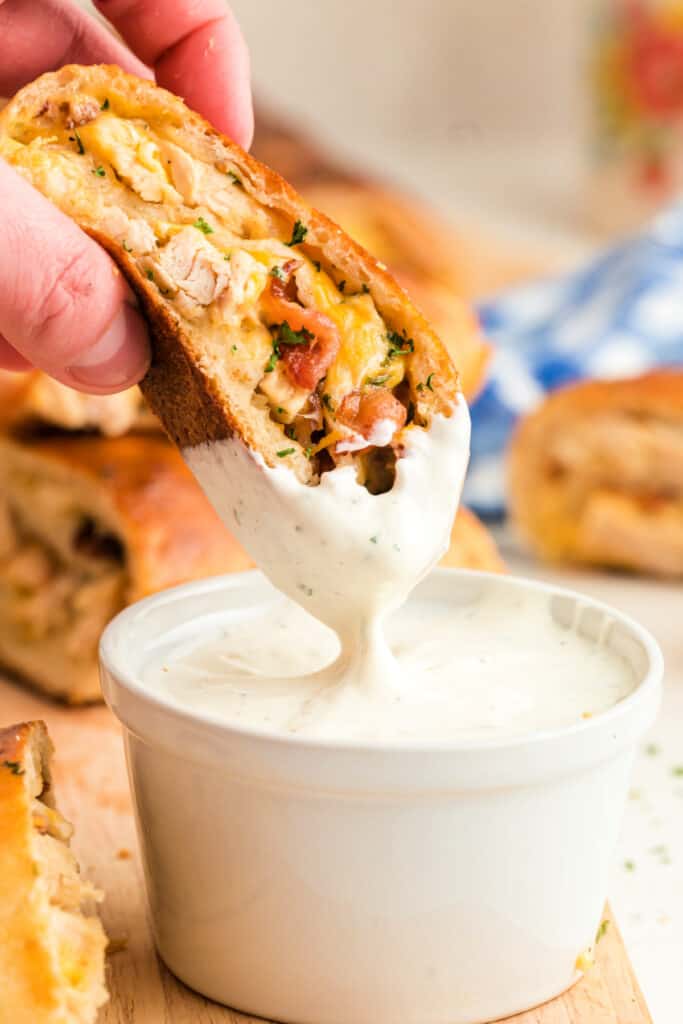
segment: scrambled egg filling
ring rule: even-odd
[[[28,168],[41,189],[82,223],[103,231],[121,245],[180,318],[210,328],[221,341],[220,356],[235,379],[252,389],[254,402],[266,407],[272,419],[283,426],[283,450],[277,456],[288,456],[287,440],[297,441],[311,458],[326,450],[335,462],[377,446],[394,446],[406,423],[419,417],[419,403],[410,402],[408,385],[402,386],[414,347],[412,340],[388,330],[366,286],[334,280],[305,244],[307,227],[261,204],[246,192],[236,167],[199,161],[185,149],[180,127],[157,120],[153,126],[120,98],[84,95],[58,105],[49,102],[29,121],[16,126],[9,154],[15,166]]]

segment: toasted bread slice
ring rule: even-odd
[[[554,392],[536,411],[522,421],[512,442],[509,463],[511,511],[519,530],[537,552],[546,558],[618,567],[668,577],[683,577],[683,370],[672,368],[625,380],[583,382]]]
[[[41,371],[35,370],[24,373],[14,373],[0,370],[0,428],[4,431],[20,426],[49,425],[72,431],[96,431],[106,436],[119,436],[134,429],[140,431],[160,431],[161,425],[145,405],[138,388],[130,388],[117,394],[92,396],[74,390],[60,383]]]
[[[270,466],[286,464],[304,483],[315,484],[324,470],[353,461],[359,480],[373,490],[390,489],[405,430],[428,428],[435,413],[451,416],[460,398],[457,372],[441,342],[386,269],[322,214],[311,208],[284,180],[213,129],[172,94],[111,66],[70,66],[45,75],[20,91],[0,115],[0,154],[109,250],[134,288],[152,329],[154,358],[141,390],[180,448],[237,435]]]
[[[99,893],[80,877],[78,865],[69,845],[72,829],[56,809],[50,771],[52,745],[43,722],[30,722],[0,730],[0,942],[0,1024],[92,1024],[107,998],[104,979],[105,934],[93,908]]]
[[[448,550],[439,563],[441,567],[472,569],[499,573],[506,572],[506,566],[493,537],[486,527],[471,510],[461,505],[454,520]]]
[[[0,663],[42,690],[75,704],[100,699],[96,651],[102,629],[126,604],[162,588],[199,577],[249,568],[251,561],[218,518],[173,446],[163,436],[147,435],[110,439],[82,436],[54,435],[27,439],[0,436]]]

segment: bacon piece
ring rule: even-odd
[[[407,418],[407,410],[399,400],[387,389],[375,388],[366,392],[355,391],[345,397],[338,410],[337,419],[352,430],[358,439],[340,442],[337,446],[338,452],[360,450],[365,446],[385,446],[391,443],[395,434],[404,426]]]
[[[313,392],[334,361],[339,350],[341,341],[337,327],[331,319],[319,311],[301,306],[291,298],[291,279],[284,281],[273,277],[265,295],[267,316],[275,324],[287,323],[293,332],[305,331],[312,336],[309,342],[299,345],[281,345],[280,356],[289,377],[296,386]],[[293,260],[284,266],[289,267]]]

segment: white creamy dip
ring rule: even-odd
[[[436,416],[429,430],[408,430],[405,456],[397,461],[395,483],[389,492],[374,496],[357,483],[353,466],[324,473],[318,486],[304,486],[285,465],[270,468],[236,438],[184,450],[183,456],[227,526],[234,532],[281,595],[268,590],[265,601],[229,613],[219,625],[197,629],[146,671],[146,683],[180,703],[243,726],[317,737],[379,741],[428,740],[515,735],[567,724],[606,709],[630,692],[635,682],[632,671],[614,651],[555,620],[546,596],[495,589],[492,597],[470,605],[450,596],[439,602],[409,595],[446,550],[468,460],[470,419],[463,399],[450,418]]]
[[[429,432],[416,427],[405,432],[405,456],[397,461],[395,483],[389,492],[374,496],[358,483],[352,465],[325,473],[317,486],[303,485],[285,465],[272,468],[236,438],[183,450],[183,457],[228,528],[234,533],[274,586],[338,633],[342,650],[335,671],[357,683],[361,680],[368,688],[383,687],[398,670],[383,637],[383,618],[402,604],[419,580],[434,566],[447,548],[469,456],[469,414],[462,396],[451,417],[434,416]]]
[[[333,667],[340,645],[334,633],[263,583],[260,589],[245,588],[245,605],[196,624],[166,641],[163,658],[154,657],[143,672],[144,684],[173,702],[230,723],[266,731],[330,739],[386,742],[482,740],[515,736],[571,724],[604,711],[632,692],[637,681],[633,668],[610,644],[609,622],[594,639],[580,631],[581,612],[564,622],[547,593],[505,586],[483,588],[480,595],[463,600],[457,587],[443,588],[443,596],[435,601],[431,587],[420,588],[387,622],[387,636],[398,670],[379,688],[351,678],[341,679]]]

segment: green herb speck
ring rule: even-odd
[[[210,234],[215,231],[201,215],[192,225],[206,235]]]
[[[322,398],[323,405],[331,412],[335,411],[334,410],[332,399],[329,393],[323,393]]]
[[[132,249],[125,240],[122,242],[122,246],[125,252],[129,253],[132,252]]]
[[[368,378],[367,384],[374,387],[380,387],[386,383],[389,379],[389,375],[385,375],[372,378]]]
[[[4,760],[3,762],[3,766],[10,770],[11,773],[17,776],[23,775],[24,771],[21,767],[20,763],[16,761]]]
[[[273,372],[280,356],[280,351],[276,340],[274,341],[271,353],[268,361],[263,372],[268,373]]]
[[[283,449],[276,452],[277,458],[283,458],[289,456],[295,452],[295,448],[291,447],[289,448]]]
[[[78,132],[74,130],[73,136],[69,136],[69,140],[76,143],[79,155],[83,155],[85,152],[85,148]]]
[[[651,743],[646,746],[644,750],[645,754],[652,757],[657,756],[660,752],[660,748],[656,743]]]
[[[597,945],[607,932],[610,923],[608,919],[601,920],[601,922],[597,930],[595,940],[595,944]]]
[[[284,280],[285,276],[282,269],[279,265],[274,265],[269,272],[270,276],[280,280]]]
[[[106,173],[104,168],[102,166],[98,166],[92,170],[93,174],[99,177],[105,177]]]
[[[683,777],[683,765],[677,765],[672,768],[672,775],[675,777]]]
[[[232,353],[237,352],[237,346],[236,344],[232,344],[231,349]]]
[[[108,98],[105,98],[100,107],[101,110],[105,110],[109,109],[110,105],[110,102]]]
[[[230,178],[235,185],[242,186],[242,181],[240,177],[234,172],[230,170],[227,173]]]
[[[626,860],[624,863],[624,869],[629,872],[633,872],[636,866],[634,860]]]
[[[297,219],[294,225],[291,240],[285,244],[290,247],[292,247],[303,242],[308,232],[307,228],[301,221]]]
[[[279,326],[278,333],[278,342],[291,346],[296,346],[306,344],[313,339],[314,335],[305,328],[300,331],[293,331],[286,320]]]
[[[413,339],[407,337],[403,337],[395,331],[389,331],[387,337],[390,345],[387,355],[387,360],[414,352],[414,343]]]
[[[378,543],[378,539],[377,535],[375,535],[369,538],[371,543],[376,544]]]
[[[154,275],[152,270],[151,269],[147,269],[146,271],[146,275],[149,281],[154,281]]]

